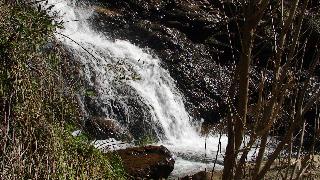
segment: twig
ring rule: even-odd
[[[98,58],[97,58],[90,52],[79,43],[74,40],[68,36],[58,32],[54,32],[65,37],[75,43],[79,46],[90,55],[96,60],[99,61]]]

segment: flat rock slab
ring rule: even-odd
[[[135,179],[156,179],[167,178],[173,170],[175,161],[172,156],[170,152],[166,147],[162,146],[146,146],[142,147],[135,147],[116,151],[121,158],[123,162],[124,167],[127,173]]]

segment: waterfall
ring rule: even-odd
[[[111,116],[113,112],[110,108],[113,104],[109,102],[118,102],[117,104],[123,108],[126,113],[125,123],[129,123],[136,120],[129,115],[131,111],[127,104],[130,97],[136,96],[145,106],[150,116],[149,120],[153,127],[159,139],[158,144],[164,145],[176,155],[176,164],[175,173],[187,172],[191,170],[197,171],[206,167],[205,158],[212,163],[217,152],[219,136],[202,137],[199,133],[198,128],[191,125],[192,119],[185,109],[183,97],[177,88],[173,79],[170,75],[168,71],[161,67],[161,60],[155,56],[146,49],[143,49],[125,40],[112,40],[98,32],[95,32],[86,21],[93,12],[93,9],[87,6],[82,8],[67,0],[52,0],[48,3],[54,6],[53,10],[59,14],[58,18],[64,21],[64,29],[59,30],[55,37],[69,48],[77,60],[81,61],[83,75],[88,82],[88,84],[96,89],[102,111]],[[222,147],[222,154],[227,141],[225,136],[221,137]],[[211,163],[207,167],[212,167]],[[135,93],[126,93],[131,91]]]

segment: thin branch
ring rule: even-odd
[[[96,60],[99,61],[98,58],[97,58],[90,52],[79,43],[74,40],[68,36],[58,32],[54,32],[56,33],[63,36],[64,37],[70,40],[75,43],[79,46],[91,56]]]

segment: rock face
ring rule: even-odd
[[[204,119],[207,124],[215,123],[221,119],[226,111],[226,99],[231,84],[236,62],[238,61],[241,50],[238,25],[242,23],[241,13],[241,6],[234,1],[224,0],[219,1],[207,0],[114,0],[107,1],[101,0],[94,0],[100,2],[97,6],[96,11],[90,20],[93,27],[100,32],[104,32],[110,39],[126,39],[143,47],[151,48],[154,53],[162,59],[162,64],[176,81],[178,87],[185,97],[185,104],[189,114],[197,120]],[[266,28],[258,28],[255,41],[260,44],[253,48],[253,54],[257,54],[252,65],[252,71],[251,84],[256,85],[260,83],[260,73],[262,68],[269,66],[268,63],[273,53],[273,33]],[[302,52],[297,57],[305,53],[303,68],[307,68],[315,55],[320,35],[318,8],[311,11],[303,25],[301,43],[303,45],[306,38],[310,39]],[[147,124],[143,126],[147,128],[136,128],[143,116],[143,113],[131,113],[137,116],[137,121],[129,128],[134,137],[138,137],[144,129],[152,129],[149,135],[162,130],[153,128]],[[257,101],[258,93],[257,88],[250,86],[254,98],[249,99],[249,105]],[[269,17],[261,22],[260,26],[271,27],[274,23]],[[148,112],[139,110],[144,106],[132,104],[133,109],[138,109],[134,112]],[[312,0],[309,7],[316,7],[320,2],[316,0]],[[320,64],[315,72],[318,77],[320,76]],[[279,130],[283,132],[286,126],[280,126]],[[125,111],[114,111],[120,115]],[[111,117],[120,120],[125,118]],[[268,89],[271,85],[266,84]]]
[[[127,173],[134,179],[156,179],[167,178],[174,168],[175,161],[172,156],[168,149],[163,146],[146,146],[144,147],[137,147],[120,150],[116,151],[116,152],[121,158],[123,162],[124,167]]]
[[[199,119],[202,118],[208,122],[215,122],[219,120],[224,107],[224,96],[229,86],[229,80],[231,68],[219,64],[228,64],[234,60],[233,55],[237,55],[231,52],[232,43],[231,45],[228,39],[230,35],[226,25],[222,23],[225,15],[218,9],[222,7],[220,3],[213,4],[205,0],[150,0],[146,1],[136,0],[118,0],[116,1],[101,1],[100,7],[96,9],[96,13],[91,19],[92,25],[100,32],[105,32],[108,37],[127,39],[134,43],[153,49],[157,55],[163,60],[163,66],[168,69],[172,77],[177,80],[177,84],[181,92],[185,95],[187,109],[192,116]]]
[[[102,139],[115,138],[116,140],[127,141],[131,135],[132,138],[139,139],[142,134],[147,134],[151,136],[156,138],[156,132],[161,132],[161,127],[153,125],[151,120],[152,116],[149,111],[148,107],[146,106],[142,100],[131,87],[125,86],[118,87],[114,88],[117,94],[117,98],[106,99],[102,99],[98,92],[100,87],[98,86],[95,87],[87,86],[87,90],[89,88],[93,95],[85,95],[82,100],[84,103],[84,110],[88,113],[85,121],[86,131],[98,140]],[[126,134],[130,131],[130,136]],[[128,116],[130,117],[130,121],[128,120]]]
[[[238,25],[242,23],[241,13],[242,11],[241,6],[235,2],[224,0],[220,1],[206,0],[115,0],[108,1],[98,0],[99,4],[95,14],[91,19],[92,25],[100,32],[105,32],[109,37],[114,38],[127,39],[132,42],[152,49],[163,61],[163,66],[168,69],[171,75],[176,81],[177,85],[186,98],[186,107],[189,113],[197,119],[203,118],[206,122],[210,123],[217,122],[223,116],[226,108],[225,101],[232,79],[232,72],[234,69],[234,63],[238,61],[241,50],[240,36],[238,29]],[[255,58],[254,65],[258,73],[260,68],[265,67],[273,52],[273,40],[269,31],[264,28],[260,28],[257,33],[257,37],[256,41],[261,43],[253,49],[253,54],[260,54]],[[312,57],[314,48],[308,48],[309,47],[315,47],[315,43],[310,43],[307,46],[307,51]],[[272,22],[266,19],[260,26],[270,26]],[[313,0],[310,6],[316,6],[319,2]],[[309,27],[309,25],[304,25],[304,27]],[[318,38],[313,38],[317,42]],[[317,73],[320,74],[318,69]]]

